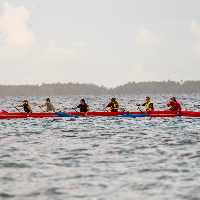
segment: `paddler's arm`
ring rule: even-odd
[[[47,105],[45,104],[41,105],[38,105],[38,107],[43,107]]]
[[[177,114],[180,114],[181,110],[181,107],[179,103],[178,104],[179,113],[178,111]]]
[[[19,106],[15,106],[15,108],[18,107],[23,107],[23,105],[17,105]]]
[[[27,107],[30,111],[27,116],[28,118],[29,116],[32,112],[32,110],[30,106],[28,105]]]
[[[72,109],[77,109],[79,107],[72,107]]]
[[[108,107],[111,107],[112,106],[112,102],[111,101],[108,105],[103,108],[104,109]]]
[[[166,105],[169,107],[171,106],[171,101]]]
[[[135,104],[138,106],[145,106],[145,102],[144,104]]]
[[[85,115],[87,115],[90,110],[88,106],[87,108],[87,111]]]
[[[55,108],[53,106],[53,112],[55,112]]]

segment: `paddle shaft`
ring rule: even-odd
[[[176,111],[176,114],[180,116],[182,116],[178,113],[177,112],[178,112],[173,106],[172,107],[170,103],[170,106],[175,110],[173,111]]]
[[[83,116],[84,116],[86,115],[79,112],[76,110],[75,111]]]
[[[138,109],[144,114],[143,112],[139,107],[138,105]]]
[[[18,108],[15,107],[18,111],[27,117],[28,117],[25,113],[21,112]]]

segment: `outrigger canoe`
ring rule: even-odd
[[[180,115],[179,115],[174,111],[152,111],[149,113],[146,111],[140,112],[142,111],[129,111],[131,112],[90,112],[86,115],[89,117],[100,116],[109,116],[126,117],[134,117],[132,118],[139,117],[175,117],[179,116],[192,117],[200,117],[200,112],[190,111],[181,111]],[[54,113],[31,113],[29,117],[33,118],[37,118],[56,117],[84,117],[86,113],[82,112],[68,112],[64,113],[60,112],[56,112]],[[27,118],[27,114],[29,113],[10,113],[6,111],[2,110],[2,112],[0,112],[0,119],[17,118]],[[130,113],[128,116],[127,114],[129,113]],[[132,116],[130,115],[131,114],[132,114]]]

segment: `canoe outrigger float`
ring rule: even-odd
[[[181,111],[179,115],[175,112],[177,111],[151,111],[150,113],[147,111],[131,111],[129,112],[89,112],[87,115],[87,117],[101,116],[107,116],[126,117],[133,117],[131,118],[140,117],[175,117],[179,116],[192,117],[200,117],[200,112],[190,111]],[[74,118],[81,117],[85,117],[85,112],[65,112],[67,113],[58,112],[52,113],[54,112],[50,113],[31,113],[29,117],[33,118],[37,118],[56,117],[76,117]],[[27,118],[27,114],[29,113],[20,113],[13,112],[15,113],[10,113],[6,111],[2,110],[2,112],[0,112],[0,119],[19,118]]]

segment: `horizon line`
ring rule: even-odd
[[[77,84],[81,85],[85,84],[90,85],[94,85],[100,87],[104,87],[108,89],[112,89],[116,88],[120,86],[123,86],[129,83],[137,83],[135,84],[142,83],[146,83],[150,82],[148,83],[157,82],[157,83],[164,82],[174,82],[182,84],[186,82],[194,81],[196,82],[200,81],[200,80],[183,80],[179,81],[171,80],[164,80],[162,81],[144,81],[138,82],[132,81],[132,82],[130,81],[126,83],[113,87],[108,87],[103,85],[99,85],[94,83],[88,83],[70,82],[72,81],[65,83],[58,82],[54,83],[50,83],[34,84],[15,84],[17,85],[11,84],[0,84],[0,86],[39,86],[39,87],[43,85],[58,84]]]

